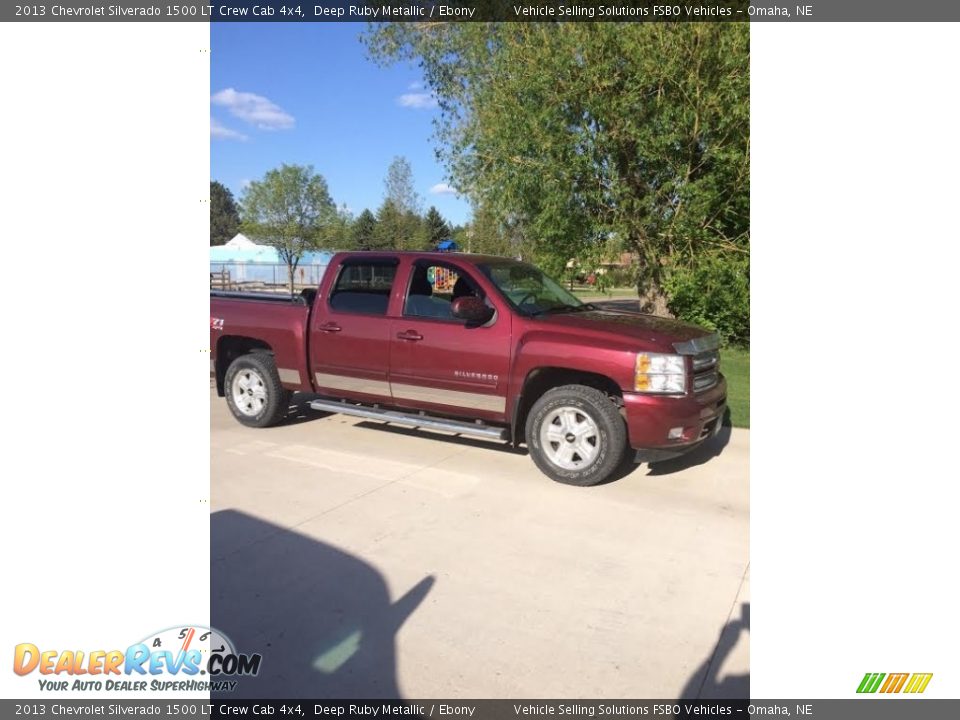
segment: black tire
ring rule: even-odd
[[[566,385],[549,390],[534,403],[527,417],[525,432],[525,439],[533,461],[542,472],[557,482],[580,486],[592,486],[603,482],[616,472],[623,462],[628,449],[625,423],[616,405],[602,391],[582,385]],[[592,422],[589,431],[595,456],[589,459],[579,458],[575,448],[570,463],[577,467],[564,467],[553,460],[561,451],[562,440],[555,442],[547,440],[548,448],[543,445],[542,432],[547,423],[556,428],[561,428],[564,421],[556,415],[563,409],[572,409],[575,413],[576,422]],[[567,442],[574,443],[569,438],[573,433],[565,435]]]
[[[240,356],[231,363],[225,375],[224,388],[228,406],[236,419],[245,426],[261,428],[276,425],[284,419],[288,411],[292,393],[281,385],[272,355],[260,352]],[[238,404],[235,394],[234,382],[239,380],[240,383],[246,383],[249,387],[249,401],[241,408]]]

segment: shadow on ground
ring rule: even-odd
[[[721,454],[723,450],[730,442],[732,431],[730,425],[724,424],[718,433],[707,440],[693,450],[677,458],[648,464],[647,475],[656,476],[674,474],[708,462]]]
[[[524,455],[528,454],[525,447],[518,448],[504,442],[480,439],[462,435],[453,435],[396,425],[385,424],[381,422],[364,420],[356,423],[355,426],[389,433],[430,439],[453,444],[492,450],[509,454]]]
[[[750,698],[750,679],[749,672],[739,675],[727,675],[721,681],[719,674],[724,662],[739,642],[749,642],[750,618],[750,603],[741,603],[740,617],[730,620],[720,632],[717,644],[712,652],[691,676],[682,690],[679,697],[684,700],[707,699],[716,699],[729,700]]]
[[[526,446],[516,447],[509,443],[475,438],[463,435],[447,434],[371,420],[361,420],[344,414],[343,418],[352,422],[359,428],[398,435],[428,439],[449,444],[485,449],[513,455],[529,455]],[[732,432],[729,420],[729,409],[727,409],[720,431],[695,449],[678,458],[648,464],[647,476],[670,475],[703,464],[720,455],[730,440]],[[309,393],[295,393],[288,412],[282,424],[293,425],[329,417],[335,413],[313,410],[309,402],[322,396]],[[635,451],[628,450],[624,461],[602,485],[621,480],[637,471],[640,466],[634,462]]]
[[[260,653],[263,657],[258,676],[239,678],[237,689],[221,698],[360,698],[399,699],[400,693],[396,676],[395,634],[428,594],[435,580],[429,574],[393,603],[383,576],[372,566],[357,557],[332,546],[236,511],[226,510],[211,514],[211,625],[227,635],[240,653]]]
[[[310,407],[310,402],[321,397],[321,396],[311,393],[306,393],[296,392],[293,396],[286,416],[282,422],[282,425],[294,425],[319,419],[331,416],[333,413],[315,410]]]

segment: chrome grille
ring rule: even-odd
[[[713,371],[694,376],[693,384],[694,392],[696,393],[705,391],[715,386],[718,382],[718,372]]]
[[[699,354],[693,357],[693,369],[695,373],[716,367],[719,362],[719,353],[716,351],[712,351]]]
[[[710,389],[717,385],[719,378],[718,367],[719,369],[719,352],[715,350],[700,353],[692,357],[693,377],[693,389],[694,393],[699,393]]]

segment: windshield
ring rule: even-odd
[[[535,315],[550,312],[576,311],[593,307],[582,302],[551,278],[532,265],[512,260],[482,262],[477,266],[497,287],[510,304],[524,314]]]

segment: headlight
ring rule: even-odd
[[[652,353],[639,353],[636,358],[635,375],[635,388],[636,392],[672,394],[683,394],[686,390],[686,377],[684,357],[679,355]]]

